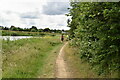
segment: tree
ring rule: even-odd
[[[11,30],[13,31],[17,31],[18,30],[15,26],[11,26],[10,29]]]
[[[50,32],[50,29],[48,28],[46,28],[42,31],[46,32]]]
[[[70,34],[71,34],[73,39],[72,43],[73,45],[78,47],[82,59],[84,59],[91,64],[91,65],[98,73],[99,74],[107,74],[111,72],[120,71],[120,58],[119,60],[120,52],[120,30],[120,16],[120,2],[116,3],[111,3],[107,2],[103,3],[80,3],[72,2],[71,4],[72,8],[70,10],[70,16],[72,16],[72,20],[69,24],[70,28]]]
[[[39,32],[43,32],[43,29],[38,29]]]
[[[9,30],[9,28],[8,27],[4,27],[3,30]]]
[[[24,29],[19,27],[17,27],[17,30],[20,31],[24,31]]]
[[[37,32],[38,31],[37,27],[33,26],[29,29],[33,32]]]
[[[31,31],[30,28],[25,28],[22,30],[27,31],[31,32],[29,31]]]

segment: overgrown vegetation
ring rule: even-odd
[[[72,78],[118,78],[118,74],[113,72],[113,73],[105,75],[98,75],[96,74],[96,70],[91,69],[91,67],[89,63],[80,58],[79,49],[70,45],[67,45],[64,49],[63,51],[65,52],[64,57],[63,57],[65,61],[65,63],[67,66],[67,72],[69,72],[69,76],[67,77]]]
[[[104,74],[105,75],[110,74],[113,72],[119,73],[118,74],[119,78],[120,70],[120,58],[119,60],[120,54],[120,2],[115,2],[117,3],[111,2],[98,3],[96,2],[92,3],[86,2],[88,3],[82,2],[83,3],[77,2],[71,2],[72,9],[71,7],[70,11],[69,16],[72,16],[72,21],[69,21],[68,25],[71,29],[70,30],[71,37],[73,38],[72,43],[72,45],[77,47],[79,48],[79,52],[81,56],[81,58],[88,62],[92,67],[93,69],[97,71],[98,75]]]
[[[57,56],[57,54],[61,45],[60,41],[59,40],[59,36],[53,36],[55,37],[48,36],[46,36],[42,38],[36,38],[22,39],[13,41],[7,40],[3,40],[2,43],[2,50],[3,62],[2,66],[3,74],[3,78],[41,78],[46,77],[53,78],[54,76],[55,61]]]

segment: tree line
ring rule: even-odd
[[[72,40],[71,44],[79,49],[80,57],[84,60],[88,62],[91,66],[99,75],[106,74],[110,74],[116,72],[117,72],[119,77],[120,67],[120,29],[120,2],[91,2],[93,3],[87,2],[71,2],[71,7],[69,10],[69,14],[66,15],[68,16],[72,16],[72,20],[68,20],[68,26],[70,27],[70,31],[69,32],[72,39]]]
[[[63,30],[59,30],[46,28],[44,29],[37,29],[37,27],[35,26],[30,27],[32,28],[23,28],[12,26],[10,28],[6,27],[0,26],[2,30],[6,30],[17,31],[21,31],[34,32],[44,32],[57,33],[61,33],[65,31]]]

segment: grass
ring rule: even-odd
[[[8,41],[3,40],[2,48],[3,62],[3,68],[2,66],[3,72],[3,78],[39,78],[37,77],[41,78],[48,77],[53,78],[54,76],[54,71],[55,65],[54,65],[56,57],[60,48],[62,45],[59,40],[59,36],[53,36],[55,37],[48,36],[47,37],[41,38],[36,38],[22,39],[14,41],[12,41],[6,40]]]
[[[43,32],[32,32],[22,31],[18,31],[4,30],[0,30],[2,32],[2,36],[44,36],[48,35],[53,36],[57,34],[59,33],[55,33]]]
[[[104,75],[98,76],[96,72],[92,69],[91,69],[90,65],[86,62],[80,59],[80,54],[79,56],[78,49],[76,48],[74,48],[69,45],[67,45],[64,49],[65,54],[64,57],[64,58],[66,62],[67,67],[67,71],[71,72],[70,73],[70,76],[68,77],[73,78],[118,78],[117,74],[115,73],[110,74],[112,75]]]

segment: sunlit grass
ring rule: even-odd
[[[21,39],[21,40],[12,41],[6,40],[8,41],[3,40],[3,46],[2,44],[3,48],[2,52],[3,56],[3,78],[31,78],[44,77],[44,74],[48,75],[50,77],[54,77],[54,75],[50,73],[54,73],[53,72],[54,65],[48,66],[45,65],[52,64],[54,64],[55,60],[55,59],[57,55],[57,54],[53,52],[57,50],[58,50],[61,44],[59,40],[59,37],[55,36],[55,37],[38,38]],[[50,70],[50,72],[46,70],[44,69],[48,69]],[[45,67],[45,66],[48,67],[46,68]],[[47,64],[46,62],[47,59]]]

